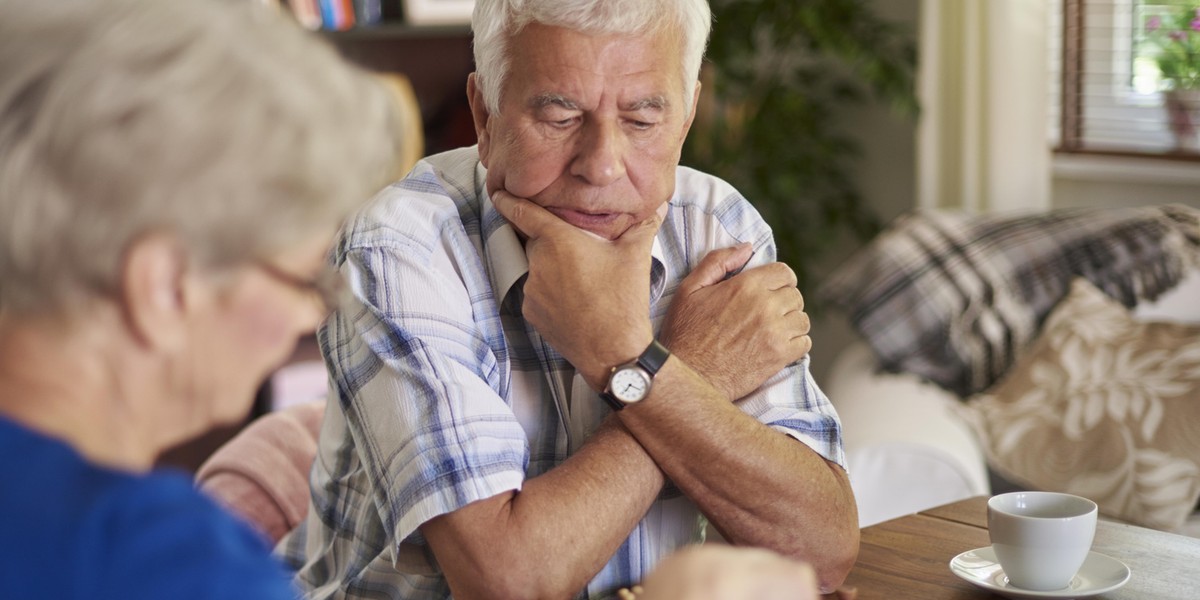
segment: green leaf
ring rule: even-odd
[[[892,105],[898,118],[914,119],[919,111],[914,89],[916,47],[910,32],[877,16],[869,0],[713,0],[714,26],[705,68],[704,102],[685,146],[682,162],[728,180],[754,204],[774,230],[780,258],[794,269],[803,290],[814,284],[813,266],[843,235],[866,241],[882,228],[878,217],[866,206],[850,173],[860,149],[837,124],[844,112],[873,98]]]

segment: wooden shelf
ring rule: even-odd
[[[454,148],[475,144],[475,135],[466,96],[467,75],[474,70],[471,29],[468,25],[416,26],[396,22],[370,27],[354,28],[344,31],[319,31],[320,35],[331,41],[348,60],[372,71],[400,73],[408,77],[413,86],[421,111],[426,143],[424,156]]]
[[[403,23],[384,23],[376,25],[356,27],[341,31],[327,30],[321,30],[320,33],[328,37],[336,43],[348,41],[367,40],[426,39],[433,38],[465,38],[470,39],[471,29],[468,24],[454,25],[414,25]]]

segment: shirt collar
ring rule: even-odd
[[[523,247],[514,229],[495,208],[486,192],[486,170],[480,163],[476,171],[476,190],[480,207],[482,234],[492,284],[498,301],[502,301],[513,287],[528,271],[528,261]],[[662,296],[668,275],[664,251],[657,235],[652,244],[651,283],[651,304]]]

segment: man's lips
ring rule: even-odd
[[[547,207],[546,209],[560,218],[576,227],[595,232],[607,230],[621,217],[623,213],[596,213],[556,207]]]

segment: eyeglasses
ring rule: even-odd
[[[311,278],[304,278],[284,270],[266,261],[256,261],[255,265],[266,274],[279,282],[306,293],[316,296],[322,304],[325,314],[329,314],[344,306],[349,292],[345,279],[337,268],[330,265],[323,265],[319,272]]]

